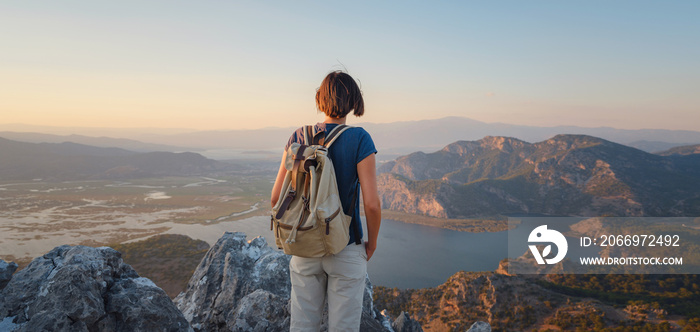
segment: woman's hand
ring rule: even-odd
[[[376,249],[376,241],[374,244],[370,244],[370,242],[365,242],[365,248],[367,256],[367,260],[368,262],[371,258],[373,254]]]

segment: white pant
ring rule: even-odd
[[[367,266],[367,257],[364,244],[360,245],[350,244],[338,254],[320,258],[306,258],[293,256],[290,262],[291,294],[291,331],[319,331],[326,297],[328,302],[329,331],[359,331]]]

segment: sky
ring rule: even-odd
[[[189,128],[201,130],[245,129],[297,126],[322,120],[314,105],[315,90],[328,71],[342,69],[360,81],[366,105],[365,116],[347,122],[393,122],[460,116],[488,122],[543,126],[568,125],[633,129],[647,128],[700,130],[700,1],[466,1],[442,2],[388,1],[382,2],[280,1],[0,1],[0,124],[23,124],[73,127],[154,128]]]

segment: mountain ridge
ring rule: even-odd
[[[152,152],[140,153],[117,148],[103,148],[68,142],[60,143],[33,143],[21,142],[0,138],[0,153],[3,157],[0,161],[0,179],[7,180],[26,180],[40,178],[47,180],[106,179],[136,178],[140,177],[189,174],[193,175],[230,169],[235,166],[230,164],[208,159],[196,153],[188,152],[177,153],[169,152]]]
[[[20,132],[0,131],[0,137],[11,140],[32,143],[61,143],[68,142],[105,148],[119,148],[136,152],[148,152],[157,151],[178,152],[186,150],[186,148],[160,144],[150,144],[131,139],[123,138],[114,138],[103,136],[90,136],[73,134],[69,135],[59,135],[30,132]]]
[[[512,136],[528,142],[537,142],[561,133],[590,135],[623,144],[634,144],[648,152],[654,152],[681,145],[700,144],[700,131],[657,129],[620,129],[609,127],[547,126],[530,126],[501,123],[488,123],[464,117],[453,116],[443,118],[382,123],[356,122],[352,119],[350,125],[364,127],[372,136],[381,153],[396,156],[418,150],[425,151],[433,151],[460,139],[475,140],[488,135],[497,136]],[[33,130],[63,134],[70,133],[87,135],[114,136],[136,140],[151,144],[174,145],[192,149],[266,149],[281,148],[293,130],[304,124],[300,123],[289,127],[269,127],[257,129],[223,130],[187,130],[183,129],[161,130],[148,129],[78,128],[71,131],[64,128],[55,128],[0,125],[0,130],[9,130],[18,128],[22,131]],[[256,137],[255,141],[249,138]]]
[[[678,155],[683,156],[696,154],[700,154],[700,144],[696,144],[694,145],[687,145],[675,147],[671,148],[667,150],[654,153],[663,156],[667,156]]]
[[[515,138],[488,136],[476,141],[456,141],[433,153],[416,152],[383,164],[378,169],[378,182],[383,205],[389,209],[438,217],[457,218],[501,215],[512,213],[538,213],[554,215],[596,216],[601,215],[626,216],[684,216],[699,213],[697,205],[700,200],[700,159],[696,155],[667,157],[653,154],[589,135],[558,135],[540,142],[529,143]]]

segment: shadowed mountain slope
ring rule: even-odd
[[[106,179],[132,178],[153,176],[176,175],[193,175],[229,169],[232,165],[208,159],[198,154],[187,152],[183,153],[157,152],[139,153],[117,148],[102,148],[73,143],[33,143],[19,142],[0,138],[0,179],[7,180],[27,180],[37,178],[48,180]]]
[[[663,156],[680,155],[685,155],[700,154],[700,144],[695,144],[697,145],[689,145],[674,147],[667,150],[655,153],[656,154]]]

